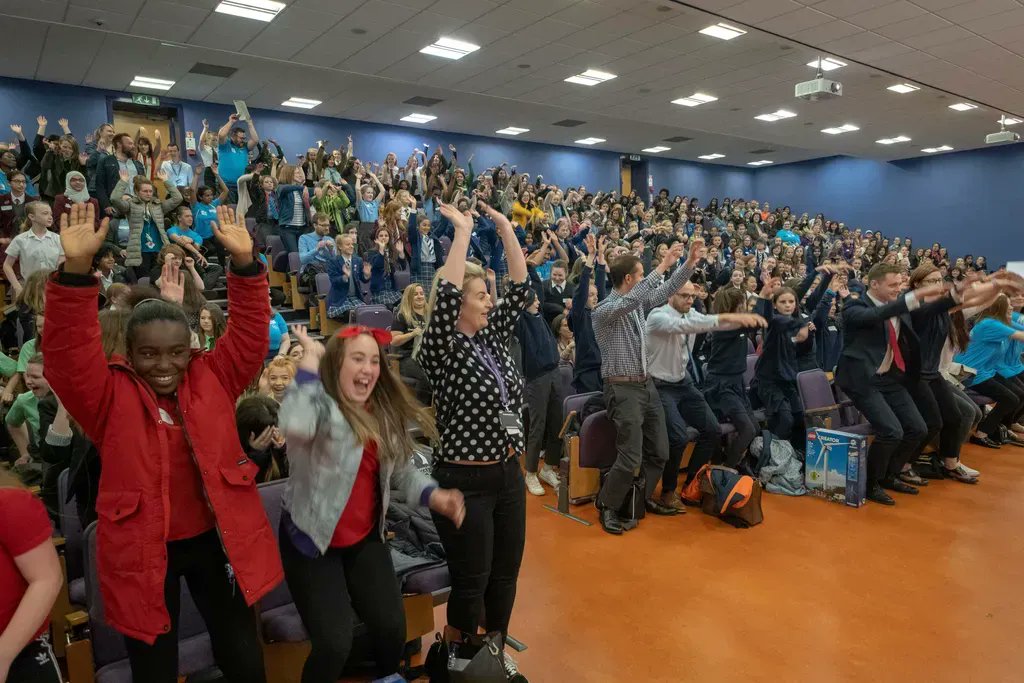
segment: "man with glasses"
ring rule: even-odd
[[[693,303],[699,289],[693,282],[687,282],[669,297],[668,303],[651,311],[646,323],[646,345],[649,375],[653,378],[663,409],[668,430],[669,454],[662,478],[661,504],[681,512],[686,511],[677,491],[681,460],[688,441],[687,426],[695,429],[699,434],[688,468],[687,482],[705,464],[711,460],[720,441],[719,422],[705,399],[698,385],[701,377],[699,361],[692,356],[696,335],[719,330],[724,331],[750,327],[766,327],[766,321],[760,315],[735,313],[707,315],[693,309]]]

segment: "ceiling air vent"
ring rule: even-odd
[[[416,96],[404,101],[405,104],[417,106],[430,107],[442,102],[443,100],[435,98]]]
[[[237,68],[203,63],[197,63],[190,69],[189,73],[220,78],[230,78],[237,70]]]
[[[680,136],[675,136],[667,138],[662,141],[668,142],[679,143],[689,141],[693,139],[692,137]]]
[[[769,148],[763,148],[761,149],[756,149],[748,151],[750,154],[759,155],[767,154],[775,152],[776,150]]]
[[[562,127],[576,127],[585,124],[586,122],[581,120],[569,119],[565,119],[554,123],[551,125]]]

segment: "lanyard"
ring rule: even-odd
[[[474,341],[470,341],[478,359],[488,370],[494,377],[498,385],[501,403],[504,407],[508,408],[509,399],[506,385],[500,367],[486,345],[478,344]]]

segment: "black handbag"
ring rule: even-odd
[[[469,634],[446,627],[443,637],[441,633],[436,634],[436,640],[428,652],[425,664],[425,670],[431,683],[507,683],[508,679],[505,669],[501,634],[496,632],[483,635]]]

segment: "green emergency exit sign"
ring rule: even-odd
[[[157,96],[145,94],[133,94],[131,96],[133,104],[152,106],[160,106],[160,101]]]

